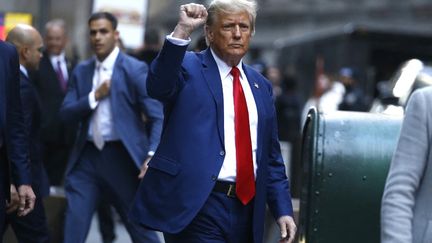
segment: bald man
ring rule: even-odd
[[[19,82],[19,67],[18,56],[15,48],[11,45],[0,40],[0,134],[0,231],[4,227],[6,200],[10,198],[9,187],[11,179],[18,187],[20,202],[19,215],[25,215],[33,209],[35,196],[30,185],[30,172],[28,168],[27,153],[24,144],[26,140],[22,115],[21,103],[19,97],[20,97]],[[13,173],[11,178],[9,172]],[[0,243],[2,239],[0,236]]]
[[[7,215],[6,222],[11,225],[16,235],[19,242],[32,243],[42,243],[49,242],[49,236],[44,207],[41,199],[49,193],[48,179],[42,163],[40,148],[40,131],[41,121],[40,116],[41,112],[40,105],[40,99],[33,84],[28,75],[28,71],[38,69],[43,47],[41,36],[38,31],[31,26],[27,25],[18,25],[10,31],[6,40],[14,45],[17,49],[19,57],[20,71],[20,82],[21,100],[26,134],[28,137],[26,147],[28,149],[32,176],[32,186],[37,198],[34,209],[31,213],[23,217],[18,217],[15,212],[16,204],[14,200],[16,194],[14,185],[11,185],[11,192],[12,198],[11,203],[7,205]]]

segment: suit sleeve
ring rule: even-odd
[[[185,82],[183,77],[181,74],[181,65],[184,58],[187,46],[178,46],[166,40],[163,47],[160,52],[157,58],[152,62],[147,80],[147,91],[150,96],[163,102],[172,101],[176,96],[178,92],[181,88]]]
[[[412,228],[413,210],[415,203],[415,194],[420,185],[427,162],[427,157],[428,149],[432,146],[428,143],[427,120],[427,110],[429,109],[423,92],[415,92],[409,100],[397,146],[391,162],[388,176],[386,182],[382,201],[381,214],[381,243],[412,242]]]
[[[146,82],[142,82],[145,81],[148,73],[148,66],[143,62],[139,69],[135,69],[137,73],[130,75],[137,80],[133,81],[138,85],[137,89],[136,89],[141,110],[145,115],[147,120],[146,125],[149,137],[149,151],[155,151],[159,143],[162,130],[163,122],[163,117],[162,104],[158,101],[150,97],[147,93],[146,86]]]
[[[26,147],[30,152],[30,144],[31,142],[30,135],[32,120],[32,109],[33,101],[32,97],[31,88],[27,82],[21,80],[20,88],[22,109],[25,134],[29,139],[27,139]]]
[[[269,153],[268,157],[269,161],[269,176],[267,188],[268,194],[267,201],[273,216],[277,219],[282,216],[288,215],[293,217],[293,210],[289,187],[289,182],[286,175],[285,165],[282,158],[278,136],[276,113],[275,108],[273,102],[268,102],[271,103],[272,118],[271,135],[269,147]],[[270,96],[272,96],[272,91],[271,87],[269,88]]]
[[[60,109],[60,117],[62,121],[66,123],[73,124],[77,123],[81,121],[86,117],[90,115],[93,111],[90,106],[89,101],[88,94],[85,94],[80,97],[78,89],[78,79],[76,73],[80,71],[80,69],[76,69],[72,75],[71,79],[68,83],[67,93],[63,101],[62,105]]]
[[[6,82],[6,103],[7,101],[6,110],[6,136],[8,152],[8,157],[11,162],[13,182],[18,186],[23,184],[30,185],[31,183],[31,177],[30,166],[28,158],[28,150],[26,145],[28,140],[28,138],[25,133],[25,128],[21,104],[19,70],[19,65],[18,56],[16,51],[11,51],[10,54],[11,57],[10,61],[9,70],[11,73],[10,77]]]

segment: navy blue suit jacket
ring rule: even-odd
[[[20,83],[21,99],[24,122],[26,129],[26,134],[28,138],[27,146],[31,163],[32,181],[32,186],[37,197],[49,196],[49,185],[47,175],[42,160],[40,135],[41,127],[41,108],[39,96],[34,85],[28,77],[24,73],[20,72]]]
[[[113,116],[114,128],[119,136],[121,141],[128,151],[138,169],[147,157],[148,151],[155,151],[159,143],[163,120],[162,106],[160,102],[149,97],[146,90],[146,80],[148,69],[147,65],[121,52],[120,52],[116,60],[111,80],[111,88],[109,97]],[[77,137],[66,171],[66,173],[70,172],[80,155],[88,137],[88,132],[91,116],[93,111],[89,105],[88,95],[92,89],[92,81],[95,68],[95,59],[92,58],[79,64],[74,70],[68,84],[68,90],[60,111],[60,116],[64,121],[79,122],[79,129]],[[143,114],[145,117],[146,123],[143,122]]]
[[[222,165],[225,153],[223,117],[223,96],[221,80],[216,63],[209,49],[201,53],[186,52],[186,47],[177,46],[166,41],[159,55],[152,64],[147,83],[149,95],[163,102],[165,115],[164,128],[160,144],[154,156],[149,164],[149,168],[141,183],[129,217],[149,227],[170,233],[177,233],[186,227],[196,215],[210,195]],[[292,207],[288,184],[277,135],[276,118],[272,95],[272,87],[267,80],[247,65],[243,66],[256,103],[258,114],[257,148],[256,157],[258,167],[256,181],[256,194],[254,202],[254,242],[262,242],[264,222],[265,206],[267,201],[274,216],[293,215]]]
[[[30,185],[31,181],[30,169],[28,159],[28,152],[26,149],[26,138],[24,130],[24,126],[21,108],[19,73],[19,64],[18,55],[15,48],[10,44],[0,41],[0,126],[0,130],[3,140],[3,145],[7,147],[7,156],[3,146],[0,155],[0,164],[2,169],[9,170],[9,166],[8,161],[11,161],[13,182],[18,186],[23,184]],[[9,192],[9,178],[0,178],[0,186],[5,186]]]

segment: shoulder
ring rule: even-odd
[[[117,61],[117,65],[122,65],[125,69],[130,70],[139,70],[146,69],[148,68],[147,64],[143,61],[141,61],[134,57],[128,54],[121,52],[120,51]]]
[[[0,41],[0,51],[1,55],[0,56],[0,60],[3,60],[5,65],[18,65],[18,54],[16,49],[12,44],[2,41]]]
[[[432,86],[428,86],[428,87],[421,88],[414,91],[409,98],[407,106],[410,107],[414,106],[416,107],[424,105],[426,105],[431,102],[432,102]]]
[[[81,72],[84,70],[82,69],[87,69],[93,66],[95,61],[94,58],[89,58],[89,59],[82,61],[79,63],[77,65],[74,70],[74,73]]]
[[[185,53],[185,57],[184,60],[187,61],[202,61],[204,57],[205,53],[205,51],[199,52],[188,51]]]
[[[138,60],[137,58],[126,53],[122,52],[120,52],[117,58],[118,58],[118,61],[122,61],[124,63],[134,65],[138,65],[140,66],[145,65],[147,64],[143,61]]]
[[[14,46],[9,43],[2,41],[0,41],[0,47],[1,53],[5,53],[11,55],[16,54],[16,50]]]
[[[272,90],[272,86],[269,80],[266,78],[264,76],[249,65],[245,64],[243,64],[243,66],[245,73],[248,77],[248,79],[253,78],[255,82],[256,81],[261,82],[259,83],[268,89],[268,90]]]
[[[421,88],[414,91],[412,95],[413,97],[416,96],[422,95],[431,96],[432,94],[432,86],[428,86],[428,87]]]

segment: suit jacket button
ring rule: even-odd
[[[212,175],[211,179],[214,181],[218,180],[216,179],[218,178],[214,175]]]
[[[220,151],[220,155],[223,156],[225,155],[225,152],[224,151]]]

